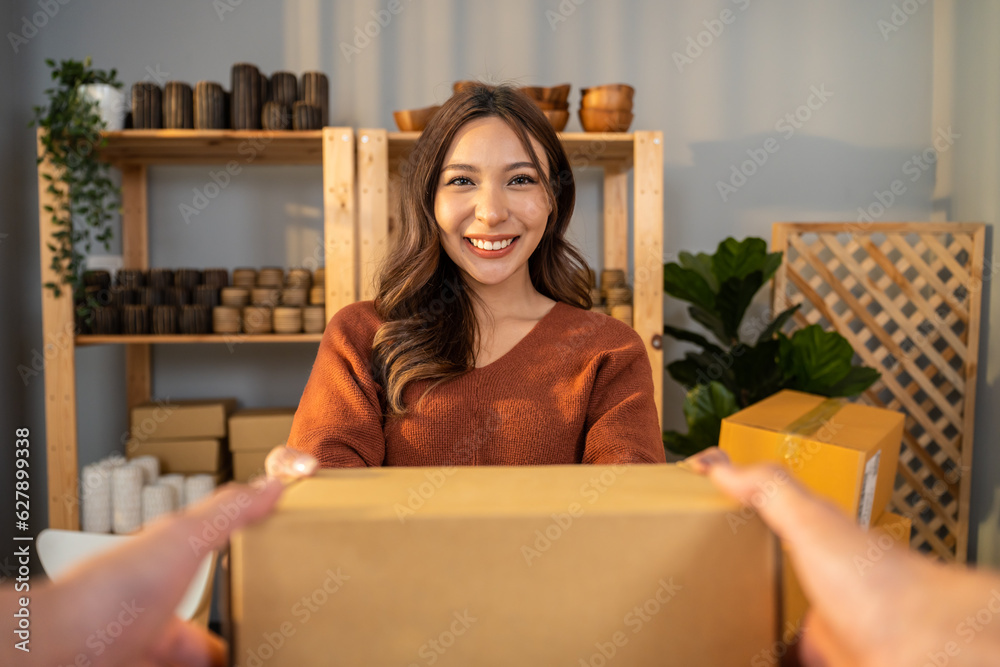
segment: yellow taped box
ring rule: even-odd
[[[227,419],[236,407],[236,399],[222,399],[179,401],[164,399],[134,407],[131,412],[131,430],[132,438],[137,440],[154,439],[164,440],[190,438],[225,438],[227,434]]]
[[[776,539],[755,515],[733,529],[740,506],[717,491],[707,479],[670,465],[582,466],[326,469],[289,487],[272,516],[233,535],[231,546],[231,627],[234,665],[275,667],[329,664],[362,665],[607,665],[738,665],[774,644],[777,635],[779,551]]]
[[[126,454],[129,459],[148,454],[159,459],[161,472],[165,474],[170,473],[192,474],[197,473],[217,473],[224,469],[226,452],[223,441],[217,438],[193,438],[189,439],[153,440],[131,440],[127,443]]]
[[[736,464],[775,462],[789,467],[794,476],[819,495],[829,499],[865,527],[885,510],[893,490],[905,416],[897,412],[789,390],[785,390],[724,419],[720,435],[720,446]]]
[[[242,410],[235,413],[229,418],[229,446],[232,453],[234,479],[239,482],[246,482],[255,477],[264,473],[264,464],[266,456],[270,450],[286,442],[291,429],[295,408],[268,408]]]

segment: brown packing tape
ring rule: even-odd
[[[802,464],[803,458],[803,450],[802,445],[803,439],[815,434],[832,419],[835,414],[843,407],[845,401],[835,398],[828,398],[789,424],[782,432],[786,434],[781,453],[783,460],[794,469]]]

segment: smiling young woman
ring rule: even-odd
[[[664,455],[653,395],[652,371],[641,339],[629,326],[590,310],[589,286],[583,276],[584,258],[564,239],[576,198],[572,171],[558,137],[534,102],[510,87],[480,85],[453,96],[433,118],[414,147],[402,179],[398,239],[380,271],[376,299],[344,307],[330,321],[294,421],[288,446],[312,454],[325,466],[436,465],[520,465],[529,464],[662,462]]]

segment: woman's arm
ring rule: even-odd
[[[654,398],[651,366],[643,343],[635,331],[615,321],[613,325],[615,338],[611,346],[602,352],[588,407],[586,444],[582,462],[592,464],[655,463],[666,461]]]
[[[378,321],[368,301],[344,307],[333,317],[327,327],[309,379],[296,412],[287,447],[312,454],[323,467],[348,467],[381,466],[385,455],[382,410],[378,385],[374,379],[371,367],[371,343]]]

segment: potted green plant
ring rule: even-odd
[[[758,238],[736,239],[728,238],[721,242],[714,254],[681,252],[679,262],[664,264],[664,291],[690,304],[688,312],[692,319],[706,329],[715,341],[698,332],[667,325],[663,331],[677,340],[693,343],[700,348],[667,365],[670,376],[688,390],[682,407],[689,430],[687,434],[671,431],[663,432],[664,447],[677,454],[690,455],[717,444],[722,419],[785,388],[831,397],[859,395],[880,377],[878,370],[853,364],[854,350],[844,337],[813,324],[787,335],[782,331],[799,307],[794,305],[774,316],[745,317],[748,309],[759,290],[770,281],[783,260],[780,252],[768,253],[766,241]]]
[[[108,125],[99,112],[104,99],[113,112],[114,96],[107,93],[97,93],[87,86],[102,85],[117,90],[122,87],[115,69],[108,71],[93,69],[89,57],[82,62],[71,60],[60,61],[46,60],[55,84],[45,92],[48,99],[48,105],[34,107],[35,117],[30,125],[42,128],[41,139],[43,150],[37,161],[49,160],[54,167],[54,175],[46,173],[47,189],[60,203],[55,207],[46,207],[46,212],[51,215],[55,230],[47,244],[53,255],[51,267],[57,274],[60,280],[46,283],[45,287],[59,297],[67,285],[77,305],[77,314],[88,319],[95,302],[87,298],[83,288],[82,273],[85,254],[90,252],[94,243],[100,243],[108,250],[113,234],[111,224],[114,212],[120,208],[120,188],[110,179],[110,166],[97,158],[97,150],[105,141],[101,133]],[[116,103],[120,113],[121,101]]]

